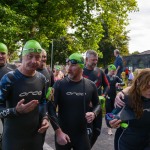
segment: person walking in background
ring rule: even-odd
[[[124,102],[126,107],[125,108],[122,112],[126,113],[126,117],[130,111],[130,115],[134,116],[133,119],[129,120],[126,118],[126,122],[128,123],[128,127],[124,129],[120,127],[120,122],[125,120],[112,119],[114,120],[109,121],[110,126],[113,128],[117,128],[117,130],[115,136],[115,150],[149,150],[150,148],[150,117],[149,119],[150,113],[150,68],[146,68],[148,69],[142,69],[142,70],[135,78],[132,84],[128,90],[128,95],[125,94],[125,96],[123,102]]]
[[[88,50],[86,53],[85,67],[84,68],[83,73],[83,77],[84,77],[94,82],[97,88],[98,92],[99,95],[106,96],[109,89],[109,83],[105,74],[100,68],[96,67],[97,66],[98,58],[98,54],[93,50]],[[94,145],[97,139],[100,134],[102,125],[102,109],[99,114],[92,123],[88,125],[88,129],[91,129],[92,133],[90,135],[91,148]],[[91,109],[93,109],[93,107],[91,104]],[[103,91],[102,89],[103,87]]]
[[[90,143],[87,132],[87,123],[91,123],[98,114],[100,110],[100,107],[98,97],[97,89],[94,83],[91,81],[87,79],[82,77],[84,64],[84,59],[81,54],[77,53],[73,53],[73,54],[69,56],[68,63],[68,74],[64,79],[56,81],[54,84],[53,89],[54,97],[55,98],[48,102],[49,106],[48,109],[50,117],[50,120],[54,130],[55,130],[55,142],[56,150],[71,150],[72,148],[75,150],[90,150],[91,148]],[[58,105],[58,117],[56,114],[56,109]],[[91,111],[90,107],[89,108],[91,102],[93,108]]]
[[[122,79],[121,74],[123,71],[123,60],[121,56],[120,57],[120,52],[117,48],[116,50],[115,48],[114,53],[115,58],[116,56],[114,64],[116,67],[116,77],[117,75],[120,79],[121,77]]]
[[[129,70],[127,66],[124,71],[126,76],[126,79],[128,79],[129,74]]]
[[[54,67],[54,82],[57,82],[55,81],[60,80],[64,78],[64,75],[61,71],[61,67],[57,65],[57,66]]]
[[[117,76],[115,75],[116,69],[115,65],[112,64],[108,66],[108,71],[107,78],[109,82],[110,86],[110,88],[107,94],[106,101],[106,113],[111,113],[114,108],[114,101],[116,96],[117,90],[118,86],[119,88],[120,83],[122,83],[122,79],[121,79]],[[111,135],[113,134],[111,128],[108,127],[108,134]]]
[[[49,126],[47,111],[46,107],[45,94],[45,83],[46,83],[44,75],[36,71],[37,67],[38,67],[41,60],[41,55],[42,49],[40,45],[36,40],[30,40],[26,42],[23,48],[22,55],[22,62],[21,66],[17,69],[13,71],[9,72],[2,77],[0,84],[1,87],[0,92],[0,110],[1,118],[5,118],[4,121],[3,137],[2,144],[2,150],[20,150],[22,149],[27,150],[43,150],[42,139],[40,134],[46,131]],[[39,103],[42,108],[40,113],[39,110]],[[42,119],[40,123],[40,121],[40,115]]]

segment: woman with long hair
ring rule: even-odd
[[[120,114],[120,119],[114,119],[110,121],[108,121],[110,126],[113,128],[117,128],[115,136],[115,150],[150,150],[150,68],[146,68],[141,71],[134,79],[132,84],[128,92],[128,95],[125,95],[125,99],[123,101],[126,103],[125,108]],[[128,125],[128,127],[123,129],[120,125],[123,120],[121,116],[124,113],[128,114],[129,109],[131,115],[136,116],[133,118],[129,117],[131,118],[129,120],[127,116],[123,116],[126,117],[126,121],[125,121]]]

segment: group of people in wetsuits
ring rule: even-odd
[[[106,112],[112,111],[113,107],[114,99],[116,92],[117,83],[123,82],[120,78],[116,77],[114,73],[116,69],[114,65],[108,65],[108,73],[106,76],[103,71],[97,67],[98,57],[97,53],[93,50],[87,50],[85,61],[82,55],[78,53],[74,53],[68,57],[67,66],[68,64],[68,73],[66,77],[53,83],[52,72],[49,71],[46,66],[46,52],[36,40],[28,40],[23,48],[22,55],[22,64],[17,68],[11,68],[6,61],[5,57],[8,53],[7,45],[0,43],[0,69],[6,70],[1,72],[0,93],[0,117],[4,118],[3,131],[2,150],[42,150],[45,138],[45,133],[49,126],[49,119],[55,132],[55,144],[56,150],[71,150],[72,148],[75,150],[90,150],[93,146],[101,132],[102,122],[102,112],[99,99],[99,95],[106,97]],[[114,128],[119,127],[121,121],[114,119],[112,121],[108,121],[108,126]],[[116,145],[118,144],[119,138],[115,138],[115,150],[127,150],[127,148],[123,146],[118,148]],[[124,95],[119,94],[118,99],[118,104],[125,104],[119,98]],[[53,84],[53,87],[47,97],[47,91]],[[147,78],[147,83],[145,88],[150,85],[148,75]],[[138,116],[141,117],[140,113],[137,111]],[[117,134],[117,136],[121,134],[123,130]],[[137,108],[137,107],[132,104],[133,108]],[[145,94],[149,95],[149,91]]]

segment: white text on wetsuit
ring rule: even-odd
[[[22,97],[30,95],[28,94],[35,95],[41,95],[42,93],[42,91],[32,91],[28,92],[24,92],[20,94],[19,93],[19,97]]]
[[[3,117],[7,116],[9,113],[9,109],[5,109],[7,110],[2,110],[4,111],[0,112],[0,116]]]
[[[83,96],[84,95],[84,93],[71,92],[67,92],[66,95],[70,95]],[[86,94],[85,92],[85,96]]]

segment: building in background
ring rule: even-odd
[[[138,54],[134,54],[129,56],[123,56],[124,65],[125,69],[127,66],[130,70],[134,71],[135,69],[150,68],[150,50],[149,50],[142,52]]]

